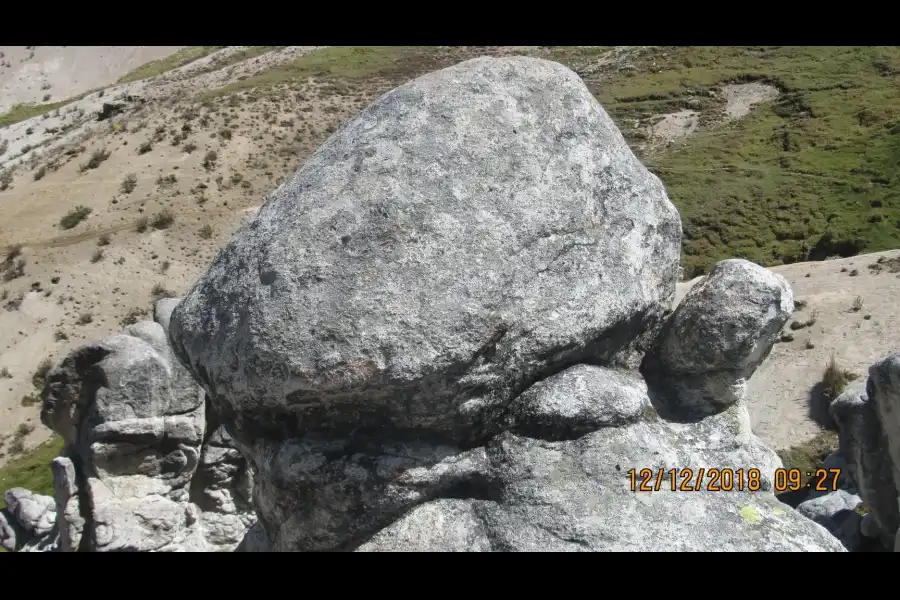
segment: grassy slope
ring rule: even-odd
[[[0,127],[5,127],[57,109],[73,101],[78,100],[75,98],[54,103],[40,104],[19,104],[15,105],[6,113],[0,115]]]
[[[719,120],[724,103],[720,87],[726,83],[761,80],[775,84],[783,92],[778,101],[757,107],[750,116],[734,124],[704,127],[684,145],[657,156],[641,157],[662,178],[682,215],[685,230],[684,265],[688,274],[699,274],[723,258],[743,257],[768,266],[831,255],[883,250],[900,246],[900,77],[900,49],[893,47],[660,47],[647,49],[630,62],[637,68],[610,72],[591,68],[610,50],[606,47],[554,47],[529,49],[530,54],[558,60],[583,74],[588,85],[631,141],[641,140],[633,122],[689,107],[700,110],[704,124]],[[281,86],[310,77],[349,86],[370,84],[383,90],[422,73],[474,56],[493,53],[491,48],[458,49],[410,47],[336,47],[324,49],[218,90],[212,96]]]
[[[218,50],[225,48],[225,46],[188,46],[166,57],[149,62],[137,68],[120,78],[116,83],[121,84],[128,83],[156,76],[185,65]]]
[[[654,112],[663,113],[686,106],[686,98],[730,81],[769,80],[784,92],[777,102],[760,107],[737,124],[704,130],[681,147],[645,162],[662,178],[681,213],[685,228],[684,265],[689,274],[700,273],[718,260],[740,256],[768,266],[830,255],[883,250],[900,246],[900,181],[897,164],[900,159],[900,52],[897,48],[795,47],[759,48],[736,47],[655,49],[643,58],[641,73],[621,74],[593,90],[617,121]],[[700,96],[707,114],[716,108],[714,101]]]
[[[35,493],[53,496],[53,487],[52,474],[49,467],[51,460],[58,456],[63,445],[62,438],[55,437],[51,440],[39,446],[23,456],[13,459],[6,465],[0,468],[0,493],[15,487],[23,487]],[[0,508],[6,506],[4,498],[0,497]]]

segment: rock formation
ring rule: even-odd
[[[17,488],[6,493],[7,508],[0,515],[0,541],[7,550],[114,551],[231,550],[237,546],[255,519],[249,503],[252,484],[245,459],[229,444],[229,438],[207,409],[206,396],[172,354],[164,330],[177,299],[158,302],[154,322],[144,321],[130,326],[121,334],[77,348],[49,373],[43,393],[42,422],[65,439],[64,451],[53,461],[54,499]]]
[[[900,353],[894,353],[871,366],[865,388],[846,391],[831,404],[830,411],[840,430],[840,451],[850,475],[857,486],[859,495],[870,511],[867,517],[871,522],[866,524],[870,532],[879,536],[887,547],[900,551],[900,503],[900,411]]]
[[[845,550],[836,537],[773,497],[772,478],[781,461],[750,432],[743,385],[764,358],[793,308],[792,292],[783,278],[744,260],[724,261],[670,314],[680,255],[681,222],[660,181],[643,167],[577,75],[557,63],[527,58],[483,58],[426,75],[388,93],[333,135],[233,238],[173,312],[168,330],[174,351],[208,394],[211,406],[255,472],[254,503],[259,519],[240,546],[242,550],[345,550],[584,551],[607,550]],[[680,488],[690,468],[694,487],[700,470],[733,469],[732,491],[709,491],[706,476],[696,491],[671,490],[670,468]],[[663,474],[657,491],[632,491],[632,470],[646,469]]]

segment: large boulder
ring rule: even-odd
[[[831,405],[830,412],[839,428],[840,451],[860,496],[870,512],[872,523],[866,526],[871,531],[877,531],[886,547],[900,550],[900,466],[900,353],[894,353],[871,365],[865,388],[861,390],[851,390],[839,396]]]
[[[364,429],[401,435],[425,430],[455,442],[474,443],[487,416],[535,381],[578,362],[629,362],[634,343],[672,303],[681,237],[680,220],[660,181],[646,170],[629,149],[619,131],[576,74],[557,63],[528,58],[480,58],[423,76],[384,95],[323,144],[294,176],[271,195],[250,223],[242,226],[173,313],[169,332],[177,353],[247,439],[301,435],[309,431],[344,433]]]
[[[247,551],[346,550],[844,550],[825,529],[778,502],[770,489],[779,458],[751,433],[744,400],[732,384],[713,410],[678,420],[663,416],[660,383],[636,370],[647,347],[662,348],[649,359],[674,358],[675,345],[654,343],[654,335],[673,299],[680,248],[680,221],[661,184],[633,155],[613,123],[575,74],[559,64],[527,58],[483,58],[429,74],[386,94],[329,139],[232,239],[171,315],[169,334],[174,350],[206,390],[226,429],[256,469],[254,499],[259,519],[238,549]],[[725,358],[691,348],[698,365],[689,375],[733,382],[749,376],[771,347],[773,328],[792,304],[790,288],[758,265],[720,265],[708,288],[661,327],[671,332],[706,310],[715,320],[700,338],[723,350]],[[677,468],[679,489],[686,469],[734,469],[732,491],[710,491],[705,476],[698,490],[633,491],[629,470]],[[751,279],[724,307],[717,304],[719,292],[744,275]],[[685,371],[670,360],[667,374]]]
[[[66,442],[62,454],[53,461],[54,498],[30,495],[25,489],[7,492],[8,512],[0,535],[13,550],[39,547],[64,551],[117,551],[234,550],[256,518],[249,505],[251,474],[245,459],[229,444],[229,438],[222,435],[202,391],[171,353],[161,322],[167,322],[174,304],[168,299],[156,305],[156,322],[145,321],[130,326],[121,334],[76,348],[49,372],[43,394],[42,422],[56,431]],[[48,506],[44,514],[53,516],[36,520],[37,506]],[[52,520],[53,530],[35,524]]]

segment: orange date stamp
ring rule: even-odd
[[[629,473],[631,492],[657,492],[661,491],[684,492],[709,491],[707,492],[758,491],[762,488],[760,469],[701,468],[657,468],[629,469]]]

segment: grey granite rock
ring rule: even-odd
[[[900,523],[900,447],[900,353],[895,353],[871,365],[865,390],[849,390],[835,399],[829,410],[839,428],[841,455],[845,458],[847,469],[874,521],[874,527],[868,526],[869,530],[878,531],[885,546],[893,548]]]
[[[239,230],[173,312],[169,332],[175,349],[244,438],[283,437],[315,430],[340,436],[361,429],[406,435],[426,430],[461,444],[475,440],[488,416],[533,382],[579,362],[628,362],[634,342],[672,303],[681,237],[680,220],[660,181],[642,167],[611,120],[575,73],[558,64],[534,58],[475,59],[413,80],[378,99],[322,145],[293,177],[270,196],[253,220]]]
[[[62,454],[53,461],[54,498],[30,495],[26,490],[10,490],[6,496],[10,504],[0,536],[14,550],[109,551],[210,551],[235,549],[256,519],[249,502],[253,478],[246,461],[229,443],[228,435],[208,430],[210,420],[214,430],[220,428],[214,414],[208,413],[204,393],[173,355],[161,323],[145,321],[128,326],[121,334],[76,348],[48,373],[41,416],[43,423],[57,431],[66,441]],[[177,298],[158,302],[154,316],[165,324]],[[42,518],[36,519],[37,498],[45,509]]]

